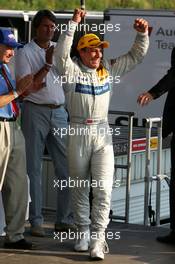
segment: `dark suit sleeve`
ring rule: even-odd
[[[168,71],[166,75],[154,86],[148,91],[153,97],[155,99],[159,97],[168,91],[173,87],[175,86],[175,48],[173,48],[171,56],[171,67]]]
[[[175,48],[173,48],[171,56],[171,67],[175,67]]]

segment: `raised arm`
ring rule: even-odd
[[[68,72],[73,74],[75,65],[72,60],[70,56],[71,48],[73,41],[75,31],[78,24],[85,15],[85,11],[80,9],[75,9],[72,19],[68,24],[68,30],[61,35],[55,48],[54,53],[55,58],[56,62],[56,65],[58,69],[60,74],[63,75],[67,74]]]
[[[147,52],[149,44],[148,29],[148,22],[145,20],[141,18],[142,19],[136,19],[134,23],[134,27],[137,32],[137,33],[134,44],[129,52],[123,55],[118,58],[111,60],[112,75],[115,76],[115,75],[119,75],[120,76],[134,68],[137,64],[141,63],[143,59]]]

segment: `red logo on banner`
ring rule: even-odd
[[[146,149],[146,138],[140,138],[142,139],[138,139],[132,140],[132,152],[134,152],[145,151]],[[151,137],[150,142],[150,149],[152,150],[157,149],[158,145],[158,138],[156,137]]]

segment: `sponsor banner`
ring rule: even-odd
[[[138,139],[132,140],[132,152],[138,152],[145,151],[146,149],[146,138],[140,138],[142,139]],[[152,150],[156,150],[158,146],[158,137],[151,137],[150,142],[150,149]]]

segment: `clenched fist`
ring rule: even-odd
[[[136,20],[135,18],[134,27],[134,28],[136,31],[144,33],[148,31],[148,22],[145,20],[141,18],[137,18]]]
[[[86,13],[85,10],[84,10],[77,8],[74,10],[74,13],[72,19],[74,22],[79,23],[80,23],[83,17],[85,17]]]

